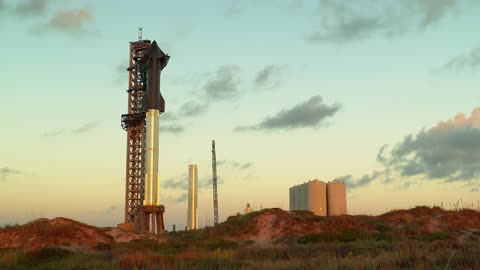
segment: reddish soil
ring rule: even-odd
[[[379,216],[350,216],[322,217],[314,216],[310,211],[286,211],[279,209],[265,209],[260,212],[255,212],[247,216],[239,216],[230,218],[224,223],[220,224],[216,227],[206,229],[214,239],[245,240],[251,240],[260,245],[267,245],[287,243],[309,234],[326,233],[337,234],[346,230],[358,232],[363,235],[378,234],[387,227],[397,234],[415,237],[419,235],[438,232],[447,234],[460,239],[475,239],[480,240],[480,211],[465,209],[453,211],[449,211],[436,207],[418,207],[408,210],[394,210]],[[140,234],[117,229],[107,229],[99,228],[64,218],[56,218],[54,219],[39,219],[26,224],[8,227],[0,229],[0,248],[16,248],[35,249],[55,246],[72,250],[93,250],[107,248],[112,244],[132,241],[138,239],[153,239],[164,243],[169,236],[163,236],[159,237],[148,234]]]

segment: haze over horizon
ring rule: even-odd
[[[347,183],[347,208],[349,214],[377,214],[393,209],[435,204],[447,207],[461,199],[461,206],[479,205],[480,179],[480,45],[478,34],[480,2],[469,0],[416,0],[396,1],[368,0],[349,2],[337,0],[229,1],[144,1],[141,5],[126,1],[0,0],[0,35],[5,38],[0,55],[4,62],[0,67],[2,91],[0,120],[2,124],[0,162],[0,224],[22,223],[37,218],[62,216],[101,226],[112,226],[124,221],[126,132],[120,126],[120,115],[127,112],[128,62],[129,42],[137,40],[137,27],[143,27],[143,37],[157,42],[171,58],[161,77],[161,90],[166,102],[166,112],[160,116],[160,165],[161,201],[166,207],[165,217],[166,229],[183,228],[186,222],[187,165],[191,163],[199,164],[199,226],[213,223],[211,175],[211,140],[216,140],[219,181],[219,208],[221,221],[240,211],[249,203],[255,208],[281,207],[288,210],[288,187],[314,179],[329,181],[340,179]]]

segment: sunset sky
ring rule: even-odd
[[[160,118],[160,154],[161,202],[166,206],[165,221],[167,230],[174,224],[182,229],[186,222],[186,195],[188,163],[198,163],[199,181],[199,225],[212,224],[211,139],[216,140],[219,181],[219,209],[221,221],[251,204],[254,209],[273,207],[288,209],[288,187],[313,179],[328,181],[340,179],[347,183],[347,207],[349,214],[378,214],[392,209],[428,205],[480,207],[480,185],[480,0],[370,0],[352,1],[330,0],[159,1],[69,0],[0,0],[1,66],[0,131],[0,225],[22,223],[36,218],[64,216],[100,226],[114,226],[124,220],[126,132],[121,129],[120,115],[127,112],[127,94],[129,41],[137,40],[137,28],[142,26],[144,39],[156,40],[162,50],[172,57],[162,73],[161,90],[166,102],[166,111]]]

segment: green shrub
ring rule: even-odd
[[[228,240],[214,240],[207,242],[206,245],[207,248],[214,251],[214,250],[221,249],[223,250],[228,249],[235,249],[239,247],[239,245],[237,242]]]
[[[447,233],[441,232],[431,232],[433,233],[428,233],[420,235],[418,238],[418,240],[431,242],[431,241],[442,240],[446,240],[452,238]]]
[[[360,240],[366,238],[366,234],[355,230],[345,229],[338,233],[324,232],[313,234],[306,235],[299,238],[297,242],[301,244],[306,244],[322,242],[350,242]]]

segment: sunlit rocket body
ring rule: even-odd
[[[146,112],[145,147],[145,175],[144,206],[160,206],[160,182],[158,170],[159,158],[159,122],[160,114],[165,111],[165,102],[160,92],[160,74],[162,69],[167,65],[169,58],[158,46],[154,40],[143,64],[146,78],[146,94],[143,101],[143,107]]]

